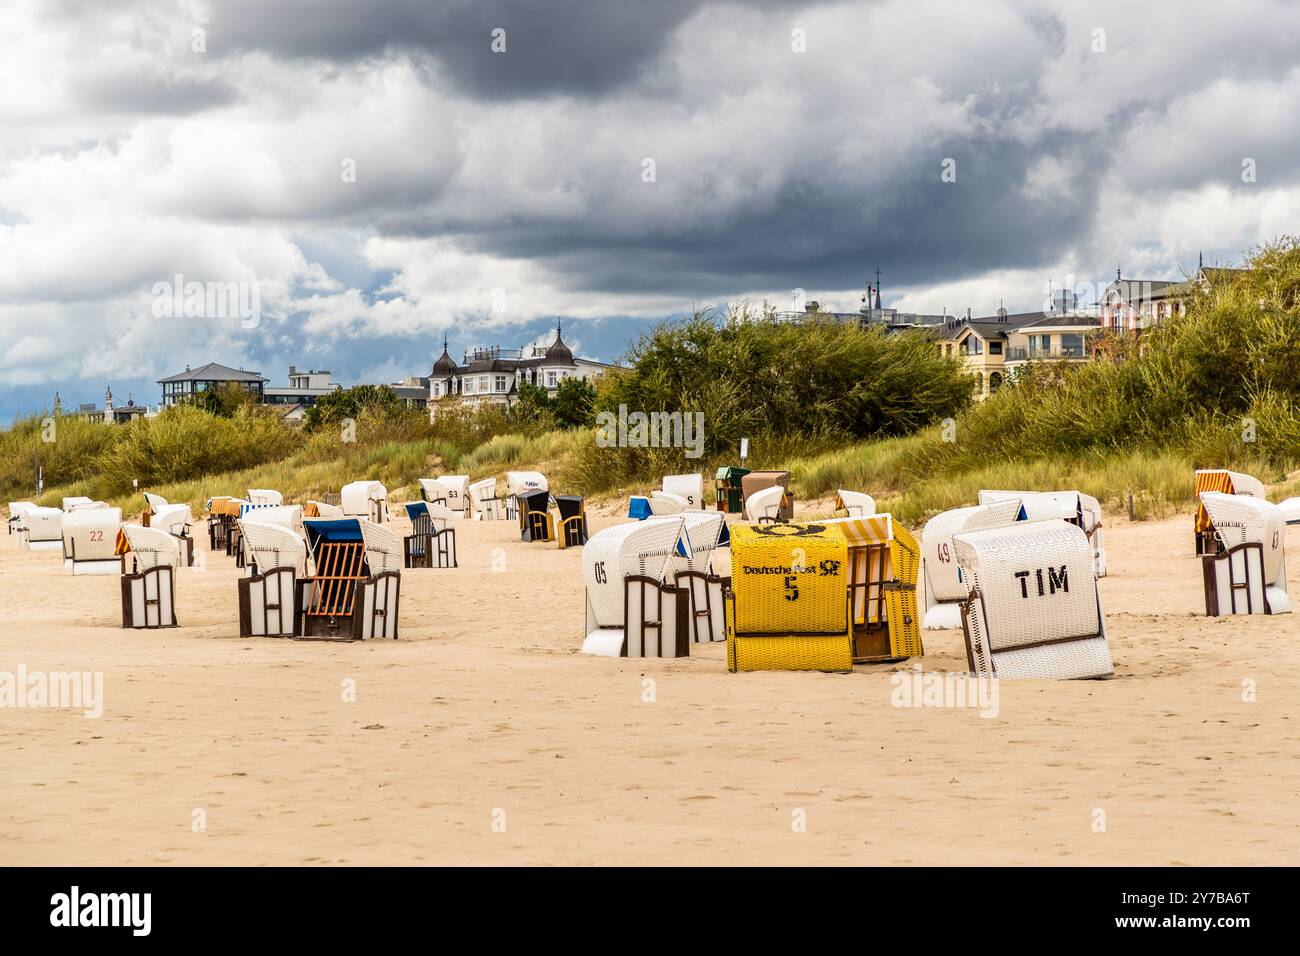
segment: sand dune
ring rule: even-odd
[[[1110,575],[1100,583],[1117,677],[1105,682],[1002,682],[997,718],[961,709],[901,709],[890,705],[892,665],[859,668],[853,675],[770,673],[728,675],[722,644],[680,661],[617,660],[580,656],[584,611],[578,551],[520,542],[513,522],[458,523],[460,569],[403,573],[400,641],[340,645],[237,637],[236,569],[225,555],[207,555],[207,570],[180,573],[177,630],[122,631],[117,577],[72,577],[56,554],[21,553],[14,538],[0,536],[0,584],[6,596],[0,639],[0,671],[103,671],[103,718],[50,709],[0,709],[0,814],[5,830],[3,861],[10,864],[520,863],[1203,864],[1296,863],[1300,848],[1294,810],[1300,794],[1300,616],[1206,619],[1188,516],[1158,523],[1107,522]],[[960,631],[926,632],[925,669],[966,670]],[[1291,593],[1300,597],[1300,529],[1291,529]],[[1242,681],[1257,687],[1257,702],[1243,702]],[[206,816],[206,831],[192,832],[195,809]],[[347,679],[355,680],[356,702],[342,700]],[[807,832],[791,828],[801,812]]]

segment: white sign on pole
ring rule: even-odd
[[[749,442],[749,438],[741,438],[739,458],[743,461],[746,460],[748,456]]]

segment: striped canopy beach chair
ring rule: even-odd
[[[922,531],[921,546],[926,605],[923,626],[929,630],[961,627],[961,604],[968,596],[969,591],[957,561],[952,543],[953,535],[958,533],[1007,526],[1026,517],[1019,498],[1008,498],[991,504],[959,508],[940,513],[929,520]]]
[[[1234,614],[1277,614],[1290,612],[1291,606],[1286,584],[1285,549],[1286,520],[1281,508],[1261,497],[1207,491],[1200,496],[1201,505],[1210,520],[1209,530],[1215,537],[1215,547],[1201,556],[1207,616]]]
[[[853,631],[853,663],[871,663],[899,660],[923,654],[916,588],[921,561],[919,546],[911,533],[888,513],[828,519],[822,524],[840,529],[846,539],[848,560],[848,591]]]
[[[681,517],[665,517],[606,528],[591,536],[583,548],[582,563],[586,595],[586,637],[582,646],[582,653],[618,657],[680,657],[689,654],[690,628],[688,616],[689,596],[686,590],[667,582],[671,558],[691,555]]]
[[[962,621],[970,672],[981,677],[1079,679],[1109,676],[1113,671],[1093,565],[1093,551],[1084,529],[1060,519],[1020,522],[1003,527],[954,534],[952,546],[970,592],[962,607]]]
[[[450,525],[455,516],[445,505],[423,501],[406,503],[405,508],[412,525],[412,533],[403,539],[404,567],[409,568],[457,568],[455,531]]]
[[[1219,548],[1219,539],[1213,534],[1210,518],[1200,496],[1208,492],[1245,496],[1266,499],[1266,491],[1263,484],[1252,476],[1224,469],[1195,469],[1194,474],[1194,489],[1198,502],[1194,527],[1196,555],[1213,554]]]
[[[387,528],[364,519],[346,518],[342,519],[303,519],[313,573],[299,580],[296,604],[299,610],[299,621],[295,636],[307,639],[350,641],[355,640],[398,637],[398,612],[402,550],[396,535]]]
[[[130,554],[131,571],[121,575],[122,627],[133,629],[167,628],[177,626],[175,611],[175,575],[181,561],[181,546],[178,537],[156,528],[127,524],[121,526],[118,547],[119,554]]]

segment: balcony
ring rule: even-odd
[[[1009,362],[1020,362],[1032,360],[1082,360],[1088,358],[1088,350],[1086,345],[1080,346],[1060,346],[1048,348],[1036,347],[1008,347],[1006,359]]]

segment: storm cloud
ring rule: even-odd
[[[343,380],[426,371],[446,332],[455,347],[533,341],[562,317],[594,358],[616,358],[639,323],[743,298],[786,302],[796,286],[833,307],[851,308],[878,266],[888,303],[924,311],[1035,307],[1047,281],[1102,280],[1114,272],[1172,279],[1198,260],[1233,262],[1249,246],[1295,230],[1300,208],[1299,6],[1279,0],[1250,0],[1188,12],[1177,3],[756,2],[418,2],[140,0],[113,4],[16,0],[2,13],[7,54],[0,67],[0,413],[47,404],[56,388],[69,400],[99,400],[107,384],[156,402],[154,379],[194,363],[250,364],[280,382],[285,364],[328,366]],[[223,316],[178,321],[154,316],[151,288],[177,274],[202,281],[258,283],[264,315],[253,329]]]

